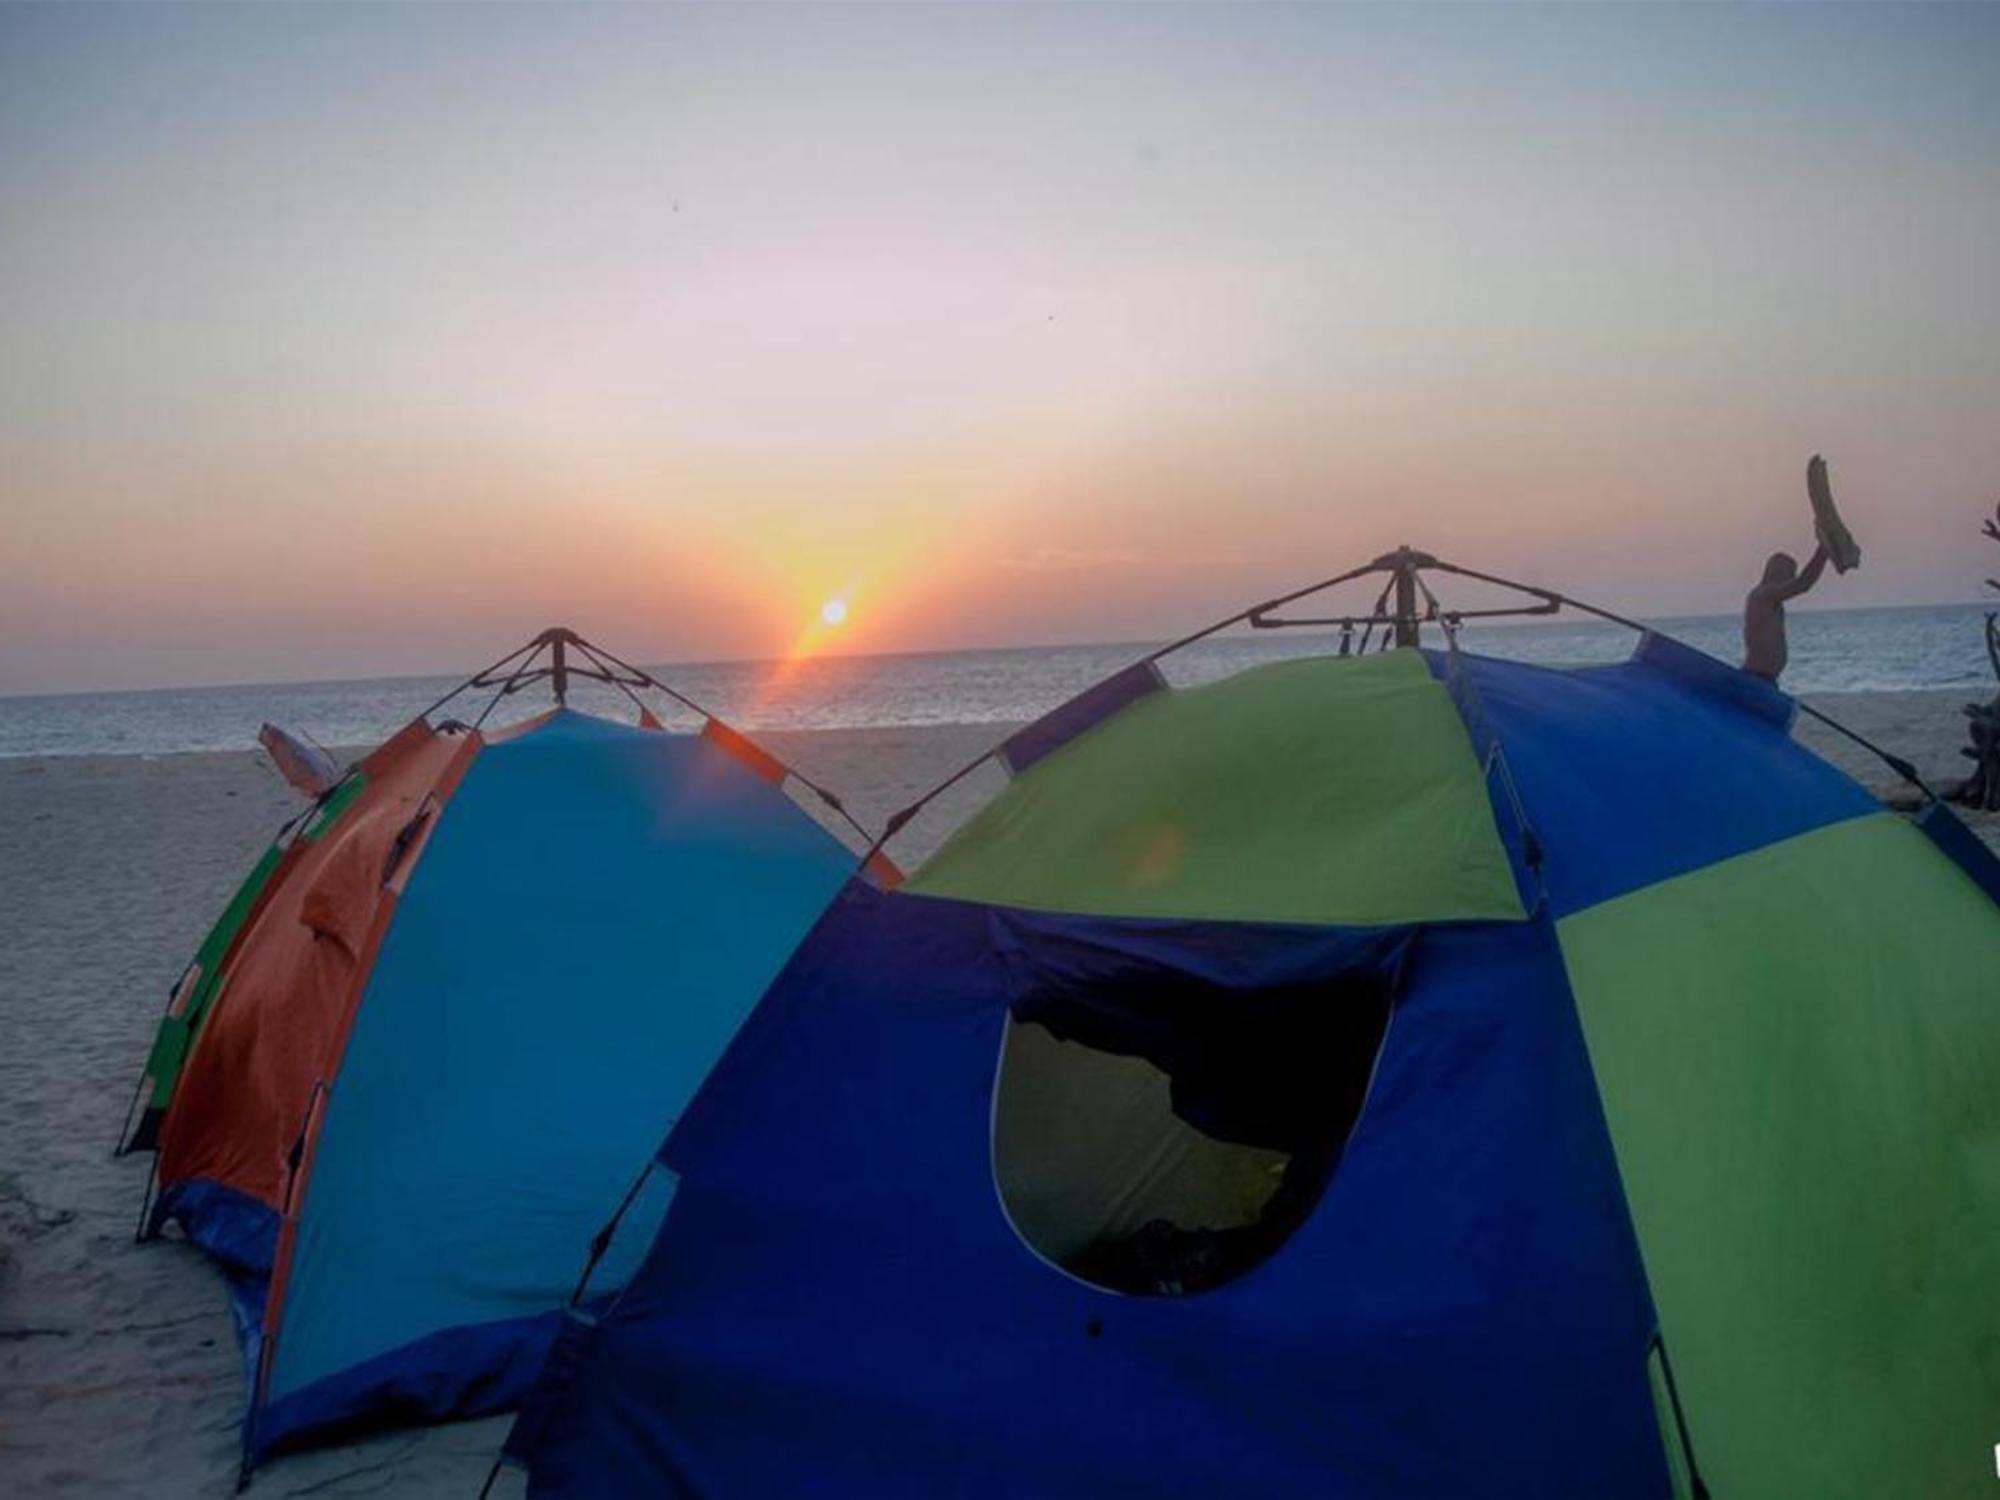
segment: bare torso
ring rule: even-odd
[[[1784,603],[1769,590],[1758,588],[1751,591],[1745,602],[1743,632],[1745,651],[1743,669],[1776,682],[1787,664],[1788,650]]]
[[[1743,669],[1775,683],[1787,665],[1788,653],[1785,602],[1809,590],[1817,582],[1828,560],[1826,548],[1820,545],[1802,570],[1789,571],[1790,559],[1778,554],[1767,567],[1766,579],[1750,591],[1745,602],[1743,631],[1745,646]],[[1783,564],[1786,570],[1773,572]]]

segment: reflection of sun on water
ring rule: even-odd
[[[849,589],[844,588],[842,592],[825,598],[793,640],[783,657],[774,663],[765,686],[763,697],[767,701],[781,695],[787,682],[804,663],[817,657],[824,652],[833,633],[846,627],[850,615]]]
[[[800,684],[800,674],[809,664],[847,645],[842,639],[857,628],[853,612],[857,593],[868,597],[868,583],[853,577],[837,580],[837,592],[819,593],[831,581],[822,574],[815,582],[792,592],[792,608],[802,609],[803,617],[787,648],[769,664],[753,702],[744,707],[753,718],[794,692],[813,690]],[[867,618],[876,618],[871,606]],[[865,639],[859,648],[866,650]]]

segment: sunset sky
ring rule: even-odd
[[[1159,636],[1406,541],[1641,613],[1733,608],[1772,548],[1808,549],[1803,463],[1823,449],[1867,563],[1814,598],[1827,605],[1969,600],[1996,563],[1976,524],[2000,496],[2000,7],[1678,8],[90,8],[47,5],[0,12],[0,693],[467,669],[558,619],[645,661],[781,654],[800,642],[854,652]]]

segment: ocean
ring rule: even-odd
[[[955,723],[1002,723],[1031,719],[1148,651],[1146,642],[813,659],[787,665],[746,661],[649,665],[648,670],[744,729],[810,729]],[[376,743],[462,680],[446,676],[0,697],[0,756],[163,753],[254,748],[258,728],[267,719],[333,748]],[[1799,693],[1962,687],[1981,697],[1995,686],[1983,647],[1980,605],[1793,612],[1787,689]],[[1538,663],[1567,665],[1620,660],[1634,645],[1631,631],[1601,622],[1466,625],[1461,639],[1464,649]],[[1338,649],[1338,637],[1316,630],[1237,632],[1196,644],[1166,661],[1168,679],[1187,684],[1217,678],[1254,663]],[[1740,655],[1738,616],[1667,618],[1647,623],[1726,660]],[[631,704],[613,689],[582,681],[570,694],[573,705],[590,710],[630,716]],[[546,693],[537,687],[495,706],[489,724],[505,723],[546,707]],[[446,713],[471,721],[491,693],[461,696]],[[653,694],[660,716],[672,725],[677,717]]]

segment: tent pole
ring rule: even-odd
[[[460,683],[410,721],[426,720],[434,713],[470,687],[486,685],[486,679],[533,649],[539,642],[539,637],[508,654],[487,668]]]
[[[551,685],[558,707],[566,707],[566,698],[568,686],[568,667],[566,649],[570,634],[566,629],[558,628],[550,632],[552,652]]]
[[[1405,544],[1385,560],[1392,570],[1395,599],[1394,620],[1394,642],[1397,647],[1417,647],[1420,635],[1416,602],[1417,569],[1431,561],[1426,555],[1415,552]]]

